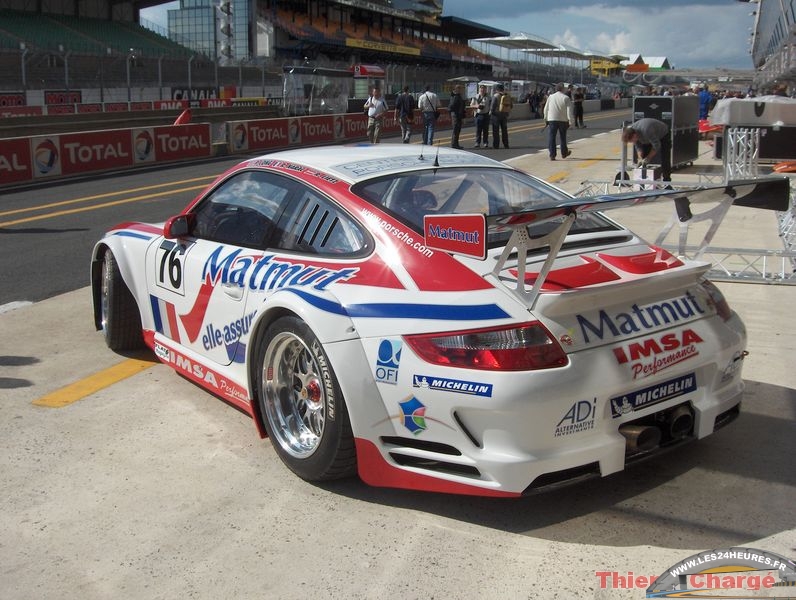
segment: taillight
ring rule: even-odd
[[[552,337],[546,328],[537,321],[516,326],[454,332],[403,336],[406,343],[424,360],[430,363],[454,367],[488,370],[509,371],[535,370],[560,367],[568,364],[568,358],[559,344]]]
[[[729,320],[732,316],[732,312],[727,301],[717,286],[708,280],[703,280],[701,284],[708,294],[711,301],[715,307],[718,315],[725,321]]]

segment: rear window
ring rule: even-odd
[[[480,213],[489,216],[512,214],[536,209],[553,208],[570,198],[563,192],[519,172],[502,169],[432,169],[388,176],[354,185],[353,191],[369,202],[387,210],[419,233],[423,232],[423,219],[425,215],[460,214]],[[588,233],[619,230],[612,222],[595,213],[579,214],[569,234]],[[528,229],[530,237],[539,237],[551,231],[558,224],[554,222],[530,225]],[[490,247],[502,245],[509,239],[510,231],[490,233],[488,243]]]

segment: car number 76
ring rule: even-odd
[[[157,277],[157,285],[161,287],[169,289],[178,293],[184,296],[183,283],[183,260],[185,252],[185,248],[176,242],[168,240],[164,240],[160,245],[157,251],[156,260],[158,266]]]

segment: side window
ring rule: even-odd
[[[368,239],[358,224],[328,199],[309,189],[305,189],[291,202],[290,209],[284,213],[277,226],[279,233],[277,245],[280,249],[321,255],[335,255],[359,253],[367,248]]]
[[[192,233],[195,237],[228,244],[256,248],[263,248],[269,244],[275,225],[288,203],[289,197],[296,186],[291,180],[274,174],[260,171],[244,171],[231,177],[212,192],[192,211],[195,217]]]

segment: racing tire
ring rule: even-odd
[[[356,474],[356,454],[353,435],[344,399],[336,376],[320,342],[305,322],[294,316],[285,316],[277,319],[265,330],[259,345],[257,361],[257,398],[265,428],[279,457],[289,469],[306,481],[320,481],[344,478]]]
[[[114,255],[107,249],[103,257],[100,279],[100,318],[101,328],[107,346],[114,351],[137,350],[145,347],[139,310],[134,298],[123,279]]]

